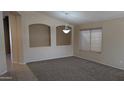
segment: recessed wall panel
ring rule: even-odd
[[[39,47],[50,46],[50,40],[51,42],[50,37],[50,27],[48,25],[42,24],[31,24],[33,25],[29,25],[29,37],[30,47]]]
[[[56,28],[56,43],[58,46],[63,45],[71,45],[71,40],[72,32],[72,28],[70,26],[69,28],[71,31],[67,34],[65,34],[62,30],[66,27],[64,26],[59,26],[57,27]]]

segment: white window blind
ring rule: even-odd
[[[95,30],[91,30],[91,51],[100,52],[101,52],[102,38],[102,33],[101,29],[97,29]]]
[[[90,31],[88,30],[84,31],[80,31],[80,45],[79,45],[81,50],[89,51],[90,49]]]
[[[80,31],[80,35],[79,46],[80,50],[88,51],[101,52],[102,42],[102,29],[89,29],[91,30],[86,30]]]

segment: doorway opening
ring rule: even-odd
[[[11,57],[12,59],[11,55],[12,57],[11,53],[12,55],[11,50],[11,46],[10,41],[11,43],[11,38],[9,28],[9,18],[10,17],[6,16],[3,18],[4,32],[5,45],[5,49],[6,53],[5,51],[6,55],[6,59],[7,69],[8,70],[7,75],[9,74],[10,76],[12,67],[12,62]]]

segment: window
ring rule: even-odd
[[[50,27],[44,24],[33,24],[29,25],[29,35],[30,47],[37,47],[50,46]]]
[[[59,26],[57,27],[56,28],[56,43],[58,46],[65,45],[71,45],[71,44],[72,39],[71,41],[72,37],[71,39],[72,33],[72,28],[70,26],[69,28],[71,31],[67,34],[64,33],[63,30],[65,27],[66,26]]]
[[[80,31],[80,44],[79,42],[80,45],[79,46],[81,50],[88,51],[101,52],[102,42],[102,29],[98,28],[100,29],[92,29]]]
[[[92,30],[91,33],[91,51],[100,52],[101,52],[102,38],[102,33],[101,29],[96,29],[98,30]]]
[[[80,49],[83,50],[89,51],[90,49],[90,31],[88,30],[84,31],[81,31],[80,36]]]

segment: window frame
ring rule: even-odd
[[[89,50],[85,50],[79,49],[82,51],[88,52],[92,52],[101,54],[102,52],[103,39],[103,34],[102,29],[104,28],[101,27],[97,27],[99,28],[91,28],[85,29],[81,29],[80,32],[85,31],[89,31],[90,33],[90,49]],[[93,30],[97,30],[100,29],[101,31],[101,51],[99,51],[91,50],[91,33]],[[81,37],[78,38],[81,39]]]

